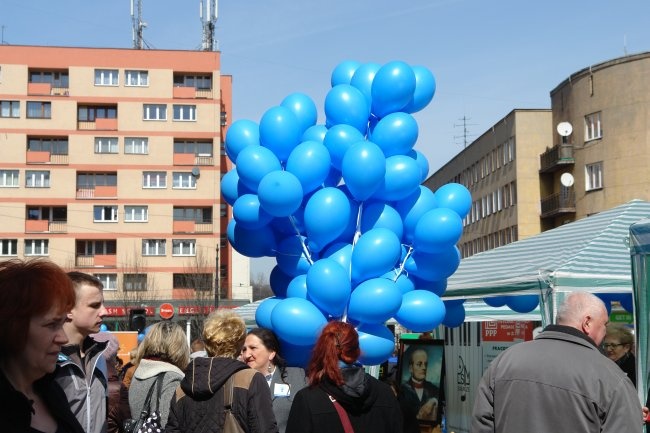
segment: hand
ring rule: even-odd
[[[650,423],[650,410],[649,408],[644,406],[642,409],[642,415],[644,423]]]
[[[431,420],[433,421],[437,419],[437,412],[438,400],[435,398],[431,398],[421,406],[416,417],[418,419],[427,420]]]

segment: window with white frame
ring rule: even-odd
[[[25,186],[29,188],[50,188],[50,171],[43,171],[27,170],[25,173]]]
[[[173,105],[173,121],[196,121],[196,105]]]
[[[587,141],[602,138],[601,112],[597,112],[585,116],[585,141]]]
[[[95,85],[100,86],[118,86],[119,82],[119,73],[117,69],[95,69]]]
[[[51,117],[51,102],[33,101],[27,101],[27,118],[50,119]]]
[[[164,104],[143,104],[143,120],[154,120],[163,121],[167,119],[167,106]]]
[[[125,206],[125,210],[124,221],[127,222],[148,222],[148,206]]]
[[[147,291],[147,274],[123,274],[123,291]]]
[[[196,256],[196,241],[193,239],[176,239],[172,241],[173,246],[172,253],[173,256]]]
[[[148,71],[144,70],[125,70],[125,86],[148,86]]]
[[[142,244],[142,256],[166,256],[166,239],[143,239]]]
[[[112,291],[117,290],[117,274],[112,273],[110,274],[93,274],[102,284],[104,290],[108,290]]]
[[[125,137],[124,142],[124,154],[148,154],[148,137]]]
[[[196,189],[196,177],[190,172],[173,172],[173,184],[172,188],[177,189]]]
[[[25,256],[47,256],[49,253],[49,239],[25,239],[25,245],[24,252]]]
[[[17,239],[0,239],[0,256],[17,256]]]
[[[143,173],[143,188],[166,188],[166,172],[147,171]]]
[[[95,153],[100,154],[116,154],[119,152],[118,143],[118,137],[95,137]]]
[[[19,170],[8,170],[0,169],[0,187],[19,187]]]
[[[601,189],[603,188],[603,178],[602,161],[594,163],[585,165],[585,181],[586,191]]]
[[[5,118],[19,118],[20,114],[20,101],[2,100],[0,103],[0,117]]]
[[[118,206],[114,205],[105,205],[103,206],[94,206],[93,211],[94,222],[118,222]]]

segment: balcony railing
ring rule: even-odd
[[[96,254],[91,256],[85,255],[80,255],[76,256],[75,265],[77,267],[83,268],[84,267],[109,267],[113,268],[116,267],[116,255],[100,255]]]
[[[25,220],[25,233],[67,233],[67,221],[59,221],[37,220]]]
[[[544,218],[553,217],[562,214],[571,213],[575,213],[575,191],[573,187],[562,187],[560,192],[551,195],[546,197],[541,200],[541,217]]]
[[[190,153],[174,153],[173,158],[173,165],[182,165],[205,166],[214,166],[214,160],[213,156],[209,155],[197,155]]]
[[[117,198],[117,186],[107,186],[100,185],[93,187],[77,188],[76,193],[76,199],[95,199],[99,198],[110,199]]]
[[[573,155],[573,144],[559,144],[540,155],[540,172],[551,172],[557,170],[563,166],[575,164],[575,161]]]
[[[213,233],[213,223],[198,223],[194,221],[176,220],[173,223],[173,233],[193,233],[197,234],[204,233]]]
[[[69,162],[69,155],[57,154],[52,154],[47,151],[29,151],[29,149],[26,153],[26,162],[29,164],[44,164],[63,165],[67,165]]]

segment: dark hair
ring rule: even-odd
[[[273,364],[279,368],[281,373],[281,378],[284,383],[287,383],[285,379],[287,375],[286,370],[287,364],[285,359],[281,356],[280,343],[276,335],[271,330],[264,328],[254,328],[249,331],[247,335],[253,335],[259,338],[265,348],[270,351],[274,351],[276,353],[273,361]]]
[[[323,329],[320,336],[317,341],[312,353],[312,357],[309,363],[307,375],[311,386],[317,385],[325,378],[330,380],[340,387],[344,382],[339,365],[339,360],[349,364],[355,363],[360,355],[359,340],[357,332],[351,324],[343,322],[334,321],[328,323]]]
[[[22,351],[25,347],[30,321],[34,316],[46,314],[51,308],[55,307],[58,313],[68,313],[75,305],[75,295],[72,282],[63,269],[51,261],[44,259],[34,259],[26,261],[16,259],[0,262],[0,358]]]
[[[85,273],[76,271],[72,271],[67,273],[68,277],[72,280],[76,293],[80,286],[84,284],[92,286],[98,288],[99,290],[103,290],[103,284],[99,279],[92,275]]]

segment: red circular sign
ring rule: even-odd
[[[174,308],[172,304],[168,303],[164,303],[160,305],[159,310],[159,316],[163,319],[171,319],[174,315]]]

